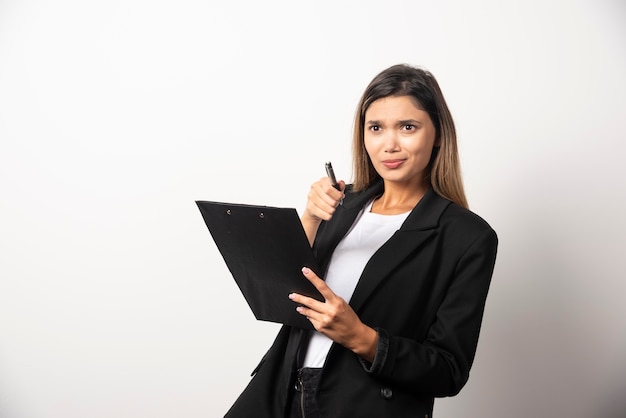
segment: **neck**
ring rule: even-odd
[[[426,181],[419,185],[414,184],[409,187],[400,185],[393,183],[385,182],[383,194],[375,200],[372,206],[372,212],[380,214],[392,215],[409,212],[413,209],[429,189],[429,185]]]

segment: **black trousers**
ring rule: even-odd
[[[302,368],[298,370],[294,386],[291,392],[291,405],[288,418],[319,418],[319,409],[315,397],[315,393],[320,377],[322,368]]]

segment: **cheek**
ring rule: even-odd
[[[363,143],[365,150],[370,157],[370,159],[373,151],[374,153],[374,147],[372,141],[368,140],[368,138],[366,135]]]
[[[417,156],[423,155],[423,154],[428,152],[431,147],[429,143],[421,138],[409,138],[402,144],[402,148],[408,153]]]
[[[421,155],[430,154],[435,144],[435,140],[434,135],[432,135],[428,132],[424,132],[424,134],[414,137],[408,138],[404,144],[406,150],[415,155]]]

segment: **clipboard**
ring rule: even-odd
[[[288,298],[289,294],[294,292],[324,301],[323,295],[303,276],[301,270],[305,265],[319,275],[319,269],[314,255],[295,209],[208,201],[196,201],[206,225],[227,266],[257,320],[274,322],[306,329],[313,329],[312,323],[296,311],[297,304]]]

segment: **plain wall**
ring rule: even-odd
[[[351,179],[350,137],[353,114],[361,92],[374,75],[390,65],[402,62],[426,67],[436,75],[456,121],[466,187],[472,209],[486,219],[499,234],[500,247],[477,354],[469,382],[458,397],[436,400],[436,417],[521,417],[616,418],[626,412],[626,286],[623,263],[625,257],[626,167],[626,7],[624,1],[393,1],[243,2],[115,0],[1,0],[0,5],[0,414],[1,418],[221,417],[247,383],[250,373],[275,336],[279,326],[255,321],[210,237],[194,201],[200,199],[294,207],[302,212],[310,183],[324,175],[323,162],[332,160],[339,178]]]

